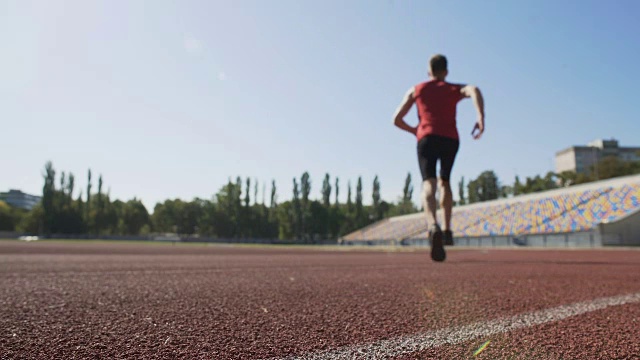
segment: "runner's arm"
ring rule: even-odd
[[[415,135],[417,131],[417,127],[412,127],[405,122],[404,118],[411,108],[415,101],[414,96],[414,88],[410,88],[407,92],[404,97],[401,104],[397,109],[394,118],[394,125],[399,128],[408,132]]]
[[[462,96],[472,98],[475,107],[477,112],[477,121],[472,132],[475,139],[479,139],[483,133],[485,128],[484,101],[482,94],[479,88],[473,85],[466,85],[461,88],[461,92]],[[477,128],[478,132],[477,134],[473,134]]]

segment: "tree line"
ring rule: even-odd
[[[50,161],[45,165],[42,201],[30,211],[13,208],[0,200],[0,231],[15,231],[39,235],[58,234],[81,235],[145,235],[155,233],[174,233],[186,236],[201,236],[223,238],[274,238],[312,243],[318,239],[334,239],[388,217],[418,212],[413,202],[413,186],[410,172],[406,176],[401,196],[393,203],[381,199],[379,178],[374,176],[370,205],[363,204],[362,177],[358,177],[354,188],[349,180],[346,186],[346,203],[339,202],[341,183],[338,177],[333,178],[327,173],[322,180],[319,199],[311,199],[313,184],[307,171],[291,180],[292,198],[279,203],[276,182],[271,180],[269,198],[265,200],[267,184],[262,183],[262,199],[259,198],[260,183],[251,177],[230,179],[209,199],[196,198],[190,201],[171,199],[155,204],[152,215],[137,197],[127,201],[113,200],[105,189],[102,175],[98,176],[96,188],[92,171],[88,171],[86,189],[77,189],[75,175],[63,172],[58,175]],[[512,184],[503,184],[493,170],[485,171],[467,183],[463,177],[458,184],[458,205],[463,205],[537,192],[620,176],[640,173],[640,162],[623,162],[614,157],[601,159],[587,174],[549,172],[542,176],[527,177],[522,182],[517,175]]]
[[[622,176],[640,174],[640,162],[621,161],[616,156],[605,157],[589,168],[587,173],[578,173],[570,171],[565,171],[560,173],[548,172],[543,176],[527,177],[522,181],[516,175],[512,185],[502,184],[493,170],[488,170],[481,173],[477,178],[470,181],[466,186],[464,176],[458,184],[458,205],[470,204],[525,194],[545,191],[554,189]]]
[[[88,170],[86,191],[77,191],[74,174],[62,172],[58,177],[51,161],[45,165],[42,201],[29,212],[10,208],[6,204],[0,205],[0,230],[6,230],[45,235],[56,234],[83,235],[143,235],[155,233],[174,233],[186,236],[201,236],[223,238],[276,238],[310,243],[320,239],[336,238],[387,217],[418,212],[412,202],[413,190],[411,174],[407,174],[402,196],[396,203],[384,201],[380,194],[381,185],[378,176],[374,178],[370,205],[364,205],[362,177],[358,177],[355,187],[348,181],[346,187],[346,203],[339,202],[341,180],[325,174],[320,188],[321,199],[311,199],[312,181],[308,172],[304,172],[300,177],[292,179],[292,199],[282,202],[278,202],[278,190],[275,181],[271,181],[269,200],[265,199],[266,184],[262,184],[263,196],[259,199],[259,183],[256,179],[238,177],[231,179],[209,199],[196,198],[190,201],[170,199],[157,203],[151,215],[141,201],[135,198],[127,201],[112,200],[109,191],[105,191],[102,175],[98,177],[96,189],[92,172]]]

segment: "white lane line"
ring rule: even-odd
[[[386,359],[397,356],[409,354],[444,345],[455,344],[510,331],[563,320],[567,318],[615,306],[640,302],[640,293],[601,298],[518,315],[512,317],[484,322],[479,322],[465,326],[448,328],[430,332],[422,333],[385,340],[367,344],[348,346],[332,350],[311,353],[300,356],[295,356],[280,358],[276,358],[272,360],[306,360],[363,359]]]

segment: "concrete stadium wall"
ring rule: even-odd
[[[0,239],[16,239],[21,236],[24,234],[16,232],[0,231]]]
[[[349,246],[389,246],[394,245],[397,243],[393,240],[357,240],[353,241],[349,240],[345,240],[341,241],[336,242],[338,245]]]
[[[600,232],[605,239],[605,245],[624,246],[640,246],[640,210],[639,210],[615,222],[609,223],[603,223],[599,225]]]
[[[182,238],[180,242],[201,243],[213,243],[236,244],[263,244],[286,245],[337,245],[337,240],[333,239],[323,239],[306,242],[303,240],[282,240],[274,238],[217,238],[193,237],[191,238]]]
[[[336,245],[339,243],[334,239],[318,239],[311,242],[305,242],[301,240],[283,240],[271,238],[218,238],[178,236],[173,239],[166,236],[162,237],[156,234],[151,235],[129,236],[126,235],[110,236],[105,235],[99,236],[88,234],[76,235],[55,234],[45,237],[40,237],[40,240],[89,240],[114,241],[136,241],[190,243],[209,243],[232,244],[269,244],[292,245],[304,244],[321,245]],[[0,232],[0,239],[16,239],[25,234],[12,232]]]
[[[599,247],[603,245],[602,238],[596,230],[591,232],[562,233],[554,234],[545,234],[527,235],[523,237],[526,239],[527,246],[554,247],[567,247],[571,248],[580,247]]]
[[[512,236],[496,236],[466,237],[454,238],[454,245],[459,246],[482,247],[536,247],[559,248],[584,248],[599,247],[603,245],[603,238],[597,231],[587,232],[530,235]],[[415,246],[430,246],[428,239],[420,238],[406,239],[404,244]]]

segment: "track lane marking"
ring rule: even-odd
[[[451,345],[489,336],[558,321],[611,307],[640,302],[640,292],[631,294],[600,298],[517,315],[511,317],[493,320],[486,322],[479,322],[464,326],[448,328],[389,339],[366,344],[347,346],[331,350],[309,353],[305,355],[273,358],[270,360],[306,360],[363,359],[386,359],[397,356],[410,354],[445,345]]]

